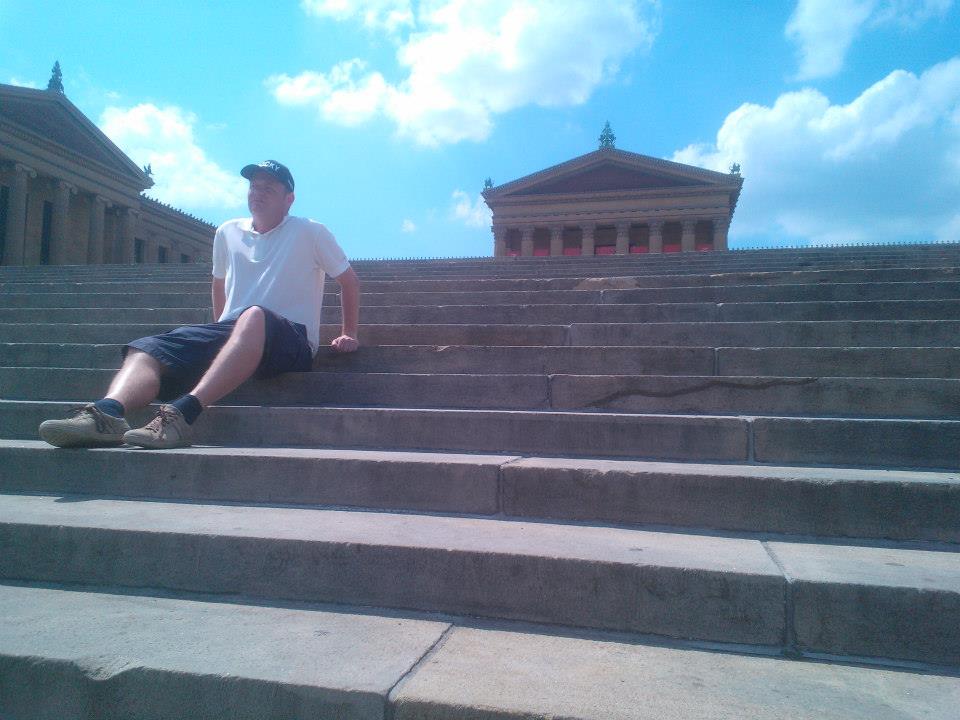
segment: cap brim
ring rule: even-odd
[[[248,180],[251,179],[254,173],[259,170],[270,173],[270,172],[258,164],[251,164],[241,168],[240,175]]]

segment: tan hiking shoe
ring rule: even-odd
[[[61,448],[118,446],[123,443],[124,434],[131,429],[125,420],[107,414],[99,410],[93,403],[72,409],[73,416],[67,419],[49,420],[42,422],[39,427],[40,437],[50,444]]]
[[[128,431],[124,436],[124,441],[129,444],[151,449],[165,449],[187,447],[192,444],[189,438],[191,431],[189,425],[180,411],[172,405],[161,405],[157,415],[152,421],[142,428]]]

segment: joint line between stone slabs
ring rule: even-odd
[[[783,644],[784,654],[789,657],[800,657],[802,653],[797,649],[794,624],[795,611],[792,593],[792,579],[767,541],[761,541],[761,545],[782,574],[784,579],[784,616],[785,620]]]
[[[747,454],[746,461],[750,464],[756,464],[755,453],[755,440],[754,417],[746,417],[744,420],[747,426]]]
[[[399,690],[401,685],[418,670],[420,666],[427,662],[429,658],[438,652],[447,640],[451,632],[455,627],[455,623],[448,623],[447,626],[437,639],[410,667],[407,671],[403,673],[397,681],[387,692],[385,696],[384,713],[384,720],[393,720],[395,714],[394,697]]]
[[[516,456],[505,462],[500,464],[497,469],[497,514],[501,517],[508,517],[505,511],[504,498],[504,483],[503,470],[508,466],[528,458],[528,456]]]

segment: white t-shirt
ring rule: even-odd
[[[315,354],[319,345],[319,329],[325,274],[336,277],[350,268],[349,262],[333,236],[324,225],[305,218],[287,216],[276,228],[262,234],[253,229],[252,218],[228,220],[217,229],[213,247],[213,277],[225,280],[226,304],[218,321],[234,319],[246,308],[252,305],[259,305],[305,326],[311,348]]]

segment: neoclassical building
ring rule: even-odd
[[[40,90],[0,84],[0,265],[80,264],[208,261],[211,255],[215,226],[140,194],[154,182],[63,95],[55,89]]]
[[[493,215],[494,256],[551,256],[710,251],[727,249],[727,233],[744,179],[737,172],[721,173],[620,150],[609,146],[508,183],[484,189],[483,196]]]

